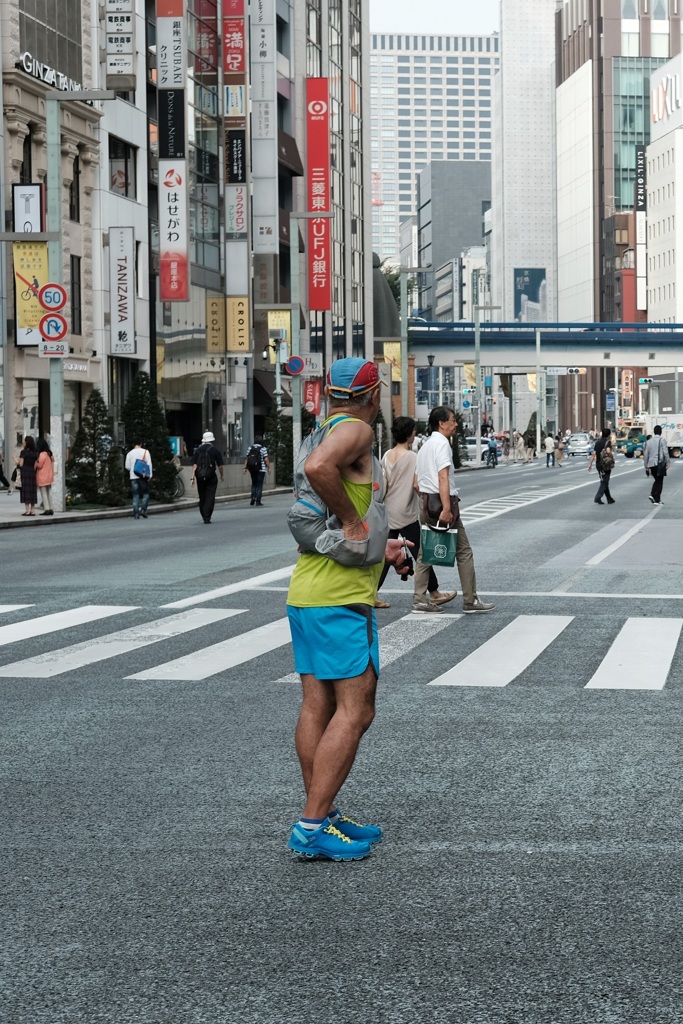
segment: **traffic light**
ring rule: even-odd
[[[463,388],[462,391],[463,394],[471,394],[476,393],[476,387],[470,387],[468,388]]]
[[[569,367],[566,372],[570,375],[583,375],[587,372],[585,367]]]
[[[653,378],[651,377],[645,377],[643,378],[639,378],[639,384],[652,384],[653,382]]]

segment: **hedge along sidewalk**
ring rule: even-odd
[[[16,504],[11,497],[7,498],[7,491],[3,489],[0,493],[0,529],[17,527],[48,526],[64,523],[83,522],[106,519],[119,519],[132,518],[132,508],[129,503],[125,506],[87,510],[74,509],[63,513],[56,513],[52,516],[44,516],[37,510],[34,517],[23,517],[20,510],[24,505],[18,501],[18,490]],[[150,518],[158,514],[180,511],[190,511],[198,508],[197,498],[185,497],[171,503],[149,504],[148,511]],[[242,493],[216,497],[216,506],[250,500],[250,491]],[[268,491],[268,495],[292,495],[291,487],[277,487]]]

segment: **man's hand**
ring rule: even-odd
[[[389,539],[387,543],[385,551],[385,561],[394,566],[399,574],[403,576],[407,575],[410,567],[406,564],[406,550],[414,546],[412,542],[406,540],[394,539]],[[405,566],[402,572],[399,567]]]
[[[439,515],[439,521],[443,523],[448,524],[452,522],[454,517],[452,511],[444,507]]]

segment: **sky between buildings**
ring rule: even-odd
[[[499,0],[370,0],[370,27],[372,32],[384,32],[459,35],[488,34],[499,29]]]

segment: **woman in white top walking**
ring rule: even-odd
[[[389,537],[394,538],[401,536],[413,544],[409,554],[417,560],[420,545],[419,498],[417,490],[415,472],[417,456],[412,447],[416,431],[416,421],[409,417],[397,417],[391,427],[395,446],[385,453],[382,463],[386,483],[385,502],[390,530]],[[455,598],[456,592],[439,592],[437,579],[434,570],[430,567],[428,587],[432,604],[437,605],[445,604]],[[378,598],[375,603],[375,608],[389,608],[390,604]],[[386,562],[379,583],[380,589],[390,568]]]

